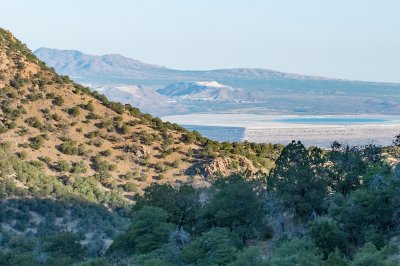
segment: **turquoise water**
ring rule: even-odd
[[[195,130],[202,134],[204,136],[210,139],[223,142],[224,141],[235,142],[242,141],[244,136],[245,131],[245,127],[233,127],[215,126],[211,126],[189,125],[181,125],[184,127],[189,130]]]
[[[317,124],[358,124],[379,123],[386,122],[389,120],[382,118],[377,118],[355,117],[296,117],[294,118],[287,118],[274,120],[274,122],[296,123]]]

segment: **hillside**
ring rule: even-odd
[[[73,82],[66,76],[60,76],[33,55],[29,49],[6,30],[0,29],[0,237],[1,249],[14,251],[22,258],[30,258],[32,250],[20,251],[19,246],[32,245],[44,251],[46,242],[54,236],[65,237],[65,241],[76,241],[85,246],[88,256],[98,256],[105,253],[115,237],[127,228],[129,207],[147,186],[154,184],[169,184],[175,187],[189,184],[199,187],[207,187],[218,176],[239,172],[250,178],[255,178],[268,171],[282,148],[278,145],[246,143],[220,143],[206,139],[197,133],[188,131],[174,124],[164,122],[147,114],[142,114],[138,108],[109,101],[105,96]],[[4,263],[6,259],[0,251],[0,265],[26,265],[15,262]],[[46,256],[34,253],[38,260],[47,260]],[[56,265],[70,265],[70,261],[61,263]],[[132,89],[122,87],[122,92]],[[74,255],[78,250],[72,245]]]
[[[189,181],[199,185],[207,183],[207,178],[217,173],[245,172],[252,176],[268,171],[272,164],[273,154],[280,149],[271,145],[239,144],[222,144],[208,140],[195,133],[189,132],[176,125],[163,122],[159,119],[142,113],[135,107],[113,102],[96,92],[91,93],[89,89],[75,83],[65,76],[60,76],[40,61],[23,45],[9,33],[2,29],[1,34],[0,62],[1,76],[0,84],[1,114],[1,141],[9,143],[11,151],[28,161],[34,161],[41,164],[45,173],[54,176],[67,183],[74,174],[78,173],[89,178],[95,183],[101,184],[100,190],[115,192],[128,196],[144,188],[153,182],[177,184]]]

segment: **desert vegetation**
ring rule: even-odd
[[[0,248],[0,265],[361,265],[397,265],[399,254],[399,209],[400,171],[398,166],[400,137],[396,137],[392,146],[386,147],[375,146],[353,147],[334,142],[330,149],[307,148],[300,142],[293,141],[287,145],[218,142],[141,112],[133,106],[112,102],[102,95],[57,74],[31,54],[29,50],[9,32],[0,29]]]

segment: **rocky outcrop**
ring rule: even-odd
[[[205,176],[215,176],[219,175],[226,176],[231,175],[237,173],[243,174],[249,177],[255,177],[259,175],[268,172],[264,169],[257,168],[252,161],[242,156],[238,156],[237,158],[225,157],[217,158],[208,163],[204,168]]]

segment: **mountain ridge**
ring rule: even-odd
[[[191,73],[203,73],[207,74],[214,73],[218,74],[229,73],[236,76],[241,75],[246,76],[257,77],[255,76],[264,77],[268,75],[273,78],[278,78],[287,77],[308,79],[331,80],[339,80],[341,79],[323,77],[308,75],[303,75],[292,73],[288,73],[281,71],[274,70],[261,68],[228,68],[205,70],[182,70],[174,69],[154,64],[150,64],[118,54],[112,54],[96,55],[86,54],[77,50],[62,50],[50,48],[43,47],[36,49],[33,53],[40,58],[47,58],[54,57],[55,52],[60,55],[64,54],[65,55],[71,54],[78,55],[82,57],[95,58],[108,58],[112,57],[113,60],[108,62],[117,65],[120,60],[126,61],[127,60],[145,67],[145,68],[152,67],[155,69],[161,69],[163,70],[177,72],[190,74]],[[69,60],[62,59],[63,61],[69,63]],[[44,60],[51,62],[49,60]]]

